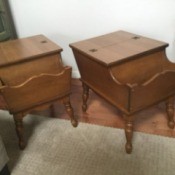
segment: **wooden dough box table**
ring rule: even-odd
[[[54,43],[42,35],[39,35],[31,37],[9,41],[0,44],[0,79],[1,83],[0,87],[0,91],[4,98],[7,104],[7,108],[11,114],[13,114],[16,127],[17,134],[19,138],[19,147],[24,150],[25,144],[23,134],[23,125],[22,120],[25,115],[34,109],[38,109],[52,105],[55,101],[60,100],[64,103],[66,110],[70,117],[73,126],[77,126],[77,122],[74,117],[73,110],[70,103],[69,97],[71,85],[71,67],[66,66],[66,67],[63,66],[60,53],[61,53],[62,49]]]
[[[165,49],[169,44],[151,39],[133,34],[123,31],[118,31],[113,33],[112,33],[86,40],[71,44],[69,45],[72,49],[81,75],[81,79],[83,83],[83,111],[86,111],[87,107],[88,92],[90,88],[99,95],[122,111],[125,119],[126,149],[127,154],[132,152],[132,142],[134,114],[137,112],[162,101],[166,102],[168,118],[168,126],[173,129],[174,123],[173,116],[174,112],[173,105],[173,97],[175,93],[175,66],[173,63],[169,62],[165,54]]]

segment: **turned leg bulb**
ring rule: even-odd
[[[82,108],[83,112],[86,112],[87,108],[87,101],[89,97],[89,87],[83,83],[83,96],[82,94],[83,103]]]
[[[126,141],[125,148],[126,151],[129,155],[132,151],[132,143],[133,129],[133,123],[130,121],[126,121],[125,128]]]
[[[169,98],[167,102],[166,103],[166,108],[168,119],[168,124],[169,128],[173,129],[175,125],[174,118],[174,98]]]
[[[17,118],[14,114],[14,118],[16,129],[16,131],[19,141],[18,140],[19,147],[22,151],[25,147],[26,146],[25,143],[23,136],[23,124],[22,117],[19,117],[19,119],[17,115]]]
[[[69,116],[71,120],[71,123],[73,127],[77,127],[78,126],[78,122],[74,115],[73,109],[70,102],[69,97],[65,97],[67,98],[64,98],[63,102],[67,113]]]

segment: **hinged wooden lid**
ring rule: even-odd
[[[154,51],[158,49],[164,49],[169,45],[166,43],[162,42],[144,37],[134,34],[123,31],[119,31],[115,32],[97,37],[82,41],[76,43],[70,44],[70,47],[79,51],[89,56],[99,62],[106,65],[111,65],[125,60],[126,61],[136,56],[145,54],[149,52]]]
[[[0,43],[0,67],[3,66],[10,65],[8,64],[13,64],[17,62],[26,61],[29,59],[35,58],[49,54],[54,53],[61,52],[62,50],[62,48],[61,48],[43,35],[37,35],[35,36],[29,37],[20,39],[12,40]]]

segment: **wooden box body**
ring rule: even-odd
[[[131,114],[166,99],[175,94],[175,65],[167,60],[165,53],[165,49],[168,45],[167,43],[161,42],[126,32],[122,31],[118,31],[113,33],[90,39],[71,44],[70,45],[73,51],[81,76],[81,80],[98,94],[127,114]]]
[[[5,42],[0,44],[0,68],[1,92],[4,97],[6,101],[8,110],[12,113],[17,113],[34,107],[53,101],[70,93],[71,71],[71,67],[64,67],[62,63],[61,57],[61,53],[62,49],[43,35],[39,35],[31,37],[15,40]]]

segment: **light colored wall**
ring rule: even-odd
[[[65,64],[73,66],[73,77],[79,77],[78,70],[71,50],[68,45],[70,43],[118,30],[124,30],[149,37],[167,42],[171,45],[166,50],[169,59],[175,62],[175,0],[9,0],[19,38],[38,34],[44,34],[63,48],[62,56]]]

